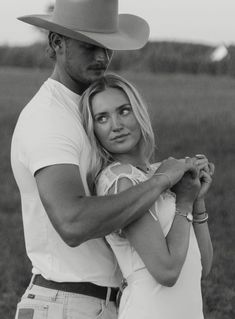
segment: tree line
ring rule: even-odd
[[[149,42],[146,46],[139,50],[135,51],[116,51],[110,65],[110,69],[116,71],[127,70],[156,73],[185,73],[198,74],[202,73],[216,75],[228,75],[235,76],[235,46],[230,46],[228,49],[228,55],[219,61],[212,61],[211,57],[214,47],[206,45],[189,43],[169,42]],[[33,68],[51,68],[53,63],[47,55],[46,50],[47,45],[42,42],[25,47],[18,47],[0,46],[0,67],[9,66]]]

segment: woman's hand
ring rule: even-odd
[[[197,166],[195,164],[195,168],[192,172],[192,170],[185,173],[182,178],[178,183],[173,186],[171,190],[176,194],[176,200],[177,204],[179,204],[183,203],[188,204],[192,206],[197,197],[201,187],[201,184],[199,178],[199,170]]]
[[[196,160],[196,163],[200,171],[199,176],[200,181],[201,185],[200,190],[197,197],[197,200],[204,199],[204,198],[208,191],[211,185],[212,181],[212,177],[214,173],[215,169],[215,167],[213,163],[209,162],[205,155],[201,154],[199,154],[195,156]]]
[[[204,199],[204,198],[208,191],[210,187],[212,182],[212,178],[210,174],[206,171],[205,170],[201,170],[199,174],[199,178],[201,186],[198,194],[197,199],[198,200]]]

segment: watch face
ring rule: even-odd
[[[187,215],[187,219],[191,222],[193,221],[193,217],[192,213],[188,213]]]

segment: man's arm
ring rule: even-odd
[[[168,185],[168,180],[163,176],[157,176],[144,183],[137,185],[123,193],[117,195],[103,196],[86,196],[83,186],[78,166],[69,164],[59,164],[46,167],[36,172],[35,176],[41,200],[48,215],[52,223],[56,230],[65,242],[70,246],[75,247],[88,240],[94,238],[102,237],[119,228],[123,228],[128,224],[141,216],[146,212],[156,199]]]
[[[134,186],[126,191],[116,195],[104,196],[99,197],[95,196],[86,196],[84,190],[78,166],[70,164],[61,164],[48,166],[37,171],[35,175],[40,197],[46,211],[54,227],[64,241],[70,246],[75,247],[90,239],[103,237],[113,231],[124,227],[140,217],[151,207],[154,202],[163,191],[170,187],[169,178],[172,185],[178,182],[187,170],[193,170],[194,166],[193,161],[189,159],[187,161],[170,158],[163,161],[157,171],[160,174],[151,178],[147,181],[138,185]]]

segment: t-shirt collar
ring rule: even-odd
[[[81,96],[78,94],[77,94],[68,88],[63,84],[51,78],[47,78],[49,79],[47,80],[49,84],[52,83],[54,87],[56,87],[60,92],[64,92],[66,93],[65,95],[70,97],[77,105],[80,100]]]

